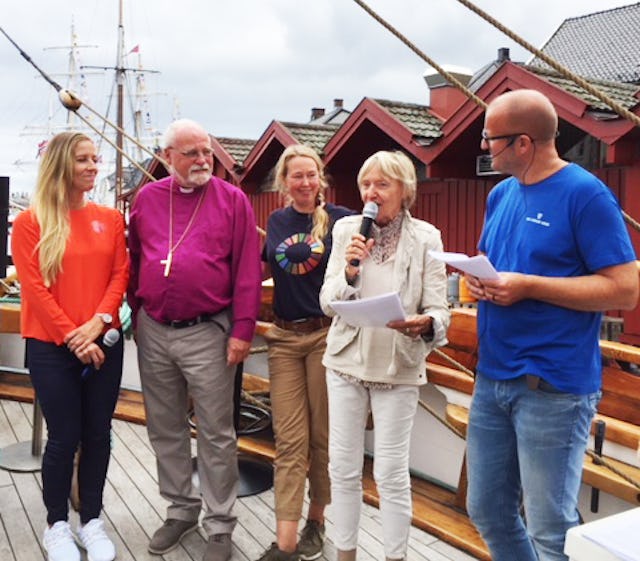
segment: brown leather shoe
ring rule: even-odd
[[[232,555],[232,543],[230,534],[215,534],[209,537],[203,558],[203,561],[228,561]]]

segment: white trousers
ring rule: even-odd
[[[412,515],[412,508],[409,466],[409,452],[410,438],[420,390],[417,386],[399,385],[389,389],[370,389],[350,383],[331,370],[327,370],[327,378],[329,405],[329,468],[332,490],[331,511],[335,529],[334,543],[339,550],[352,550],[357,548],[358,529],[362,502],[362,475],[364,456],[365,425],[370,408],[374,419],[374,477],[380,498],[380,507],[385,557],[395,559],[405,558]]]

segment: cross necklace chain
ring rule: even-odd
[[[208,184],[201,187],[201,193],[198,201],[182,234],[175,244],[173,244],[173,197],[174,181],[172,180],[170,185],[169,198],[169,226],[168,249],[167,255],[165,259],[160,260],[160,264],[164,266],[164,277],[168,277],[171,270],[173,255],[186,236],[193,224],[203,201]]]

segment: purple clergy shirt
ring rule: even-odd
[[[128,300],[135,318],[140,306],[152,318],[159,322],[186,320],[202,314],[212,314],[230,308],[232,324],[231,336],[251,342],[260,305],[261,281],[259,249],[259,242],[253,210],[247,197],[240,189],[216,177],[212,178],[207,185],[189,192],[182,192],[173,178],[169,177],[144,186],[135,198],[130,215],[128,236],[131,266]],[[202,202],[190,227],[174,252],[169,275],[164,277],[165,266],[161,261],[167,258],[169,248],[170,208],[169,190],[173,188],[173,246],[177,243],[185,231],[202,194]]]

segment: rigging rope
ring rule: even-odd
[[[429,57],[400,32],[375,12],[364,2],[360,0],[353,0],[383,26],[391,32],[420,57],[436,70],[452,84],[478,105],[483,108],[486,108],[487,104],[472,92],[454,76],[436,63],[434,60]]]
[[[77,116],[88,126],[117,151],[122,155],[128,159],[132,165],[142,172],[148,179],[152,181],[156,181],[156,178],[118,146],[106,136],[101,133],[89,120],[82,115],[76,111],[74,111]],[[157,157],[157,159],[163,162],[161,158]],[[108,122],[106,118],[104,122]]]
[[[421,407],[431,414],[433,418],[439,422],[462,439],[466,440],[465,434],[450,423],[447,419],[440,416],[440,414],[424,401],[419,398],[418,402]]]
[[[592,458],[597,465],[601,465],[605,467],[617,475],[636,488],[640,489],[640,482],[632,478],[617,468],[601,456],[594,451],[587,449],[586,452],[587,455]]]
[[[433,353],[444,359],[453,365],[461,371],[466,374],[472,378],[475,378],[475,373],[454,359],[450,356],[439,349],[437,348],[432,350],[432,354]]]
[[[584,79],[573,72],[504,26],[486,12],[476,6],[471,2],[467,0],[456,0],[460,3],[477,14],[530,52],[532,53],[565,77],[570,79],[589,93],[607,105],[612,109],[620,116],[627,119],[637,126],[640,126],[640,117],[627,109],[609,97]]]
[[[141,166],[136,161],[109,139],[94,126],[85,117],[78,113],[78,109],[83,106],[116,131],[123,134],[130,141],[168,168],[168,163],[156,153],[151,151],[136,139],[132,137],[123,130],[96,111],[72,92],[64,89],[52,78],[41,69],[26,52],[21,49],[18,45],[6,32],[1,26],[0,31],[19,52],[22,57],[37,70],[40,75],[58,92],[59,100],[66,109],[73,112],[87,125],[102,138],[106,141],[137,168],[151,180],[155,182],[155,178]]]
[[[577,75],[511,31],[485,12],[467,0],[456,0],[479,15],[526,49],[534,54],[565,77],[570,79],[589,93],[607,105],[620,116],[629,120],[637,126],[640,126],[640,118]],[[487,104],[461,82],[450,73],[445,70],[423,52],[398,30],[380,16],[361,0],[354,0],[354,2],[364,9],[367,13],[392,33],[415,53],[432,67],[467,97],[479,106],[486,110]],[[636,231],[640,231],[640,223],[621,209],[624,220]]]

